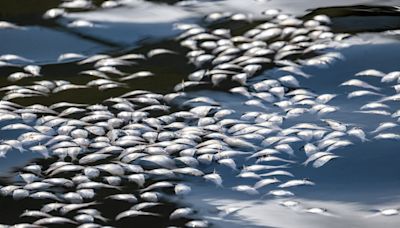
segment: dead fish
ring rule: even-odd
[[[160,214],[148,212],[141,211],[135,210],[130,210],[124,211],[118,214],[115,218],[115,220],[120,220],[127,217],[145,216],[160,216]]]
[[[179,208],[175,210],[170,214],[169,218],[172,219],[186,218],[188,216],[194,213],[193,209],[187,207],[185,208]]]
[[[61,207],[60,212],[63,216],[64,215],[72,211],[73,211],[88,207],[98,204],[97,202],[91,202],[87,203],[71,204],[67,204]]]
[[[63,224],[67,224],[65,223],[72,224],[77,224],[76,222],[70,219],[62,217],[57,217],[53,216],[55,217],[44,218],[37,220],[32,224],[37,225],[46,225]]]
[[[21,29],[24,27],[21,27],[13,23],[5,21],[0,21],[0,29]],[[1,57],[0,55],[0,59],[2,59]]]
[[[197,228],[202,228],[209,227],[209,223],[207,221],[203,220],[193,220],[188,222],[184,225],[187,227],[194,228],[196,227]]]
[[[11,74],[6,78],[10,81],[15,82],[25,78],[34,77],[34,75],[29,73],[20,72],[16,72]]]
[[[131,203],[136,203],[138,201],[136,197],[132,194],[114,194],[116,195],[112,195],[105,198],[107,198],[115,200],[125,201]]]
[[[364,70],[359,72],[354,75],[357,76],[364,76],[379,77],[381,78],[385,76],[385,73],[382,72],[374,69],[366,69],[368,70]]]
[[[378,91],[382,90],[378,87],[373,86],[368,83],[365,82],[358,79],[351,79],[347,81],[342,83],[342,84],[339,85],[342,86],[352,86],[364,88],[368,89],[372,89]]]
[[[62,201],[60,198],[53,193],[44,191],[41,191],[34,193],[29,196],[30,198],[43,200],[47,200]]]
[[[278,186],[278,187],[282,188],[286,188],[291,187],[305,185],[314,185],[316,184],[312,182],[304,179],[302,180],[290,180]]]
[[[190,190],[191,192],[191,187],[187,185],[180,183],[176,185],[175,186],[174,190],[176,195],[185,195],[189,194]]]
[[[98,161],[103,160],[113,155],[111,154],[94,153],[85,156],[80,159],[79,160],[79,164],[85,165],[88,164],[93,163]]]
[[[73,172],[80,171],[84,169],[84,167],[79,165],[71,165],[73,164],[69,165],[61,166],[61,167],[56,169],[49,174],[49,176],[54,176],[61,173],[68,172]]]
[[[19,200],[29,197],[29,191],[24,189],[17,189],[13,191],[12,196],[14,200]]]
[[[156,49],[153,49],[148,52],[147,55],[148,58],[152,58],[159,55],[170,54],[177,54],[176,52],[171,50],[160,48]]]
[[[213,173],[207,174],[203,176],[204,179],[208,181],[210,181],[217,185],[217,186],[222,187],[222,180],[221,176],[218,173],[214,172]]]
[[[255,188],[247,185],[237,185],[239,186],[232,187],[232,189],[239,192],[243,192],[250,195],[258,195],[259,193]]]

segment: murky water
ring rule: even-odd
[[[134,224],[141,227],[363,227],[398,227],[400,223],[400,168],[398,111],[400,107],[397,95],[400,90],[400,20],[399,2],[394,0],[376,2],[363,0],[322,2],[310,0],[296,1],[252,1],[232,0],[210,1],[147,1],[133,0],[107,1],[5,0],[0,3],[0,19],[14,24],[2,26],[0,21],[0,110],[2,114],[0,125],[1,150],[0,167],[1,174],[0,223],[6,225],[26,223],[53,227],[100,226],[130,227]],[[93,196],[84,198],[79,190],[93,188],[80,185],[90,180],[77,179],[89,176],[88,166],[98,172],[90,181],[105,184],[95,189]],[[150,202],[155,204],[133,211],[142,213],[119,218],[120,213],[136,205]],[[108,148],[112,151],[99,153],[107,156],[84,165],[81,158]],[[177,208],[192,208],[191,213],[175,218],[169,216]],[[117,200],[109,197],[118,194],[132,194],[135,200]],[[278,35],[257,36],[261,31],[279,27]],[[177,194],[177,184],[191,187],[190,193],[183,195]],[[41,133],[42,140],[20,137],[27,132]],[[169,156],[169,161],[145,161],[159,154]],[[55,202],[64,204],[50,211],[44,210],[43,206]],[[350,79],[363,80],[363,85],[342,85]],[[318,151],[326,153],[305,165],[305,161]],[[248,157],[264,149],[270,149],[273,154]],[[257,180],[275,178],[271,183],[257,187]],[[21,215],[25,210],[39,210],[46,214]],[[302,183],[289,187],[279,185],[296,179]],[[328,15],[331,21],[317,21],[315,15]],[[29,65],[41,66],[38,74],[24,67]],[[70,137],[51,144],[45,144],[60,135]],[[20,141],[25,151],[9,144],[16,139]],[[319,167],[317,162],[328,155],[333,157]],[[38,221],[50,217],[68,219],[63,221]],[[29,187],[30,183],[52,183],[43,187]],[[37,113],[34,121],[20,113]],[[202,174],[185,173],[184,167],[189,167]],[[223,183],[206,177],[217,173]],[[53,173],[66,165],[76,169]],[[72,203],[83,207],[65,212]],[[83,135],[76,136],[72,132],[77,129],[84,129]],[[96,209],[96,217],[81,209]],[[276,169],[290,174],[267,174]],[[37,103],[51,108],[36,107],[23,109]],[[33,164],[40,165],[40,171],[28,168]],[[272,194],[279,190],[287,190],[286,195]],[[60,178],[61,184],[54,184],[50,178]],[[88,126],[101,128],[100,132],[89,130]],[[17,190],[28,194],[18,199]],[[293,75],[289,82],[282,80],[286,75]],[[208,153],[212,158],[209,163],[203,160]],[[107,164],[117,166],[116,170],[102,166]],[[252,171],[258,165],[272,166]],[[21,174],[33,175],[28,182]],[[143,183],[131,180],[143,176]],[[199,34],[207,34],[194,40],[189,39]],[[306,152],[312,144],[317,151]],[[71,106],[80,109],[65,113]],[[48,11],[59,6],[64,11]],[[125,136],[130,136],[125,142],[117,141]],[[203,105],[210,105],[204,109],[192,109]],[[358,73],[373,68],[373,73]],[[107,142],[96,148],[95,142]],[[72,200],[68,198],[68,193],[76,194]],[[55,146],[58,142],[73,143]],[[73,129],[61,128],[71,124]],[[88,62],[93,55],[99,58]],[[245,173],[253,177],[239,177]],[[158,182],[166,185],[153,187]],[[76,103],[55,105],[61,102]],[[386,77],[392,71],[393,78]],[[150,197],[143,193],[155,194]]]

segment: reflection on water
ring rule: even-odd
[[[398,38],[383,31],[400,29],[400,14],[395,1],[382,1],[380,7],[363,0],[328,2],[252,1],[251,3],[237,0],[215,1],[52,1],[31,1],[4,1],[0,3],[0,21],[10,21],[21,27],[0,29],[0,88],[2,117],[0,135],[5,156],[0,158],[1,192],[0,224],[35,223],[40,219],[57,216],[67,219],[59,223],[46,221],[43,225],[56,227],[95,223],[100,226],[129,227],[133,224],[155,227],[206,227],[396,227],[399,223],[400,157],[397,152],[399,135],[398,117],[399,67],[400,47]],[[8,145],[28,132],[50,132],[56,130],[45,140],[37,140],[36,153],[28,142],[24,152]],[[21,106],[40,104],[52,107],[37,116],[38,121],[29,121],[20,114],[28,111]],[[9,80],[11,74],[27,73],[25,65],[40,65],[40,73],[17,80]],[[80,160],[88,155],[109,148],[100,159],[85,164]],[[64,7],[66,12],[50,19],[41,16],[55,7]],[[353,78],[368,84],[346,86],[342,83]],[[62,204],[47,212],[43,206],[55,202]],[[41,214],[21,216],[26,210],[41,210]],[[325,153],[306,165],[305,161],[317,153]],[[177,185],[189,192],[185,197],[178,194]],[[81,190],[96,189],[92,196],[84,195]],[[368,75],[356,75],[367,69],[378,70]],[[55,143],[45,143],[61,135],[66,137]],[[49,159],[41,155],[43,145],[50,154]],[[83,184],[91,181],[103,185],[95,187]],[[180,216],[174,217],[178,208],[185,208]],[[109,197],[123,193],[124,200]],[[120,219],[122,211],[134,213]],[[29,186],[30,182],[46,184],[42,186]],[[17,201],[17,193],[28,195]],[[78,103],[55,106],[59,102]],[[283,13],[297,15],[298,20]],[[269,177],[271,182],[258,182]],[[67,212],[69,205],[78,206]],[[10,125],[19,129],[4,129]],[[386,77],[392,71],[393,78]],[[320,160],[331,156],[331,160]]]

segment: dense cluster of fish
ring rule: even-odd
[[[310,77],[299,69],[299,63],[319,65],[328,64],[337,58],[341,58],[340,54],[336,53],[331,53],[304,61],[300,60],[302,56],[309,55],[319,50],[323,50],[328,48],[327,43],[332,40],[341,40],[348,36],[347,34],[333,34],[328,26],[330,19],[323,15],[319,15],[310,20],[304,22],[294,17],[280,13],[276,10],[268,10],[263,13],[270,20],[261,24],[239,36],[232,36],[230,29],[215,29],[209,32],[205,29],[196,25],[182,25],[177,27],[186,31],[177,39],[181,39],[181,45],[192,50],[187,55],[191,62],[202,69],[192,73],[189,77],[190,82],[183,83],[183,86],[192,85],[205,80],[211,81],[215,87],[227,80],[236,82],[241,85],[247,85],[247,80],[255,74],[263,69],[263,66],[280,66],[279,71],[298,76]],[[285,77],[280,78],[278,83],[287,87],[298,87],[299,83],[294,76],[288,75]],[[283,95],[283,91],[273,89],[273,93],[279,97]],[[274,84],[270,87],[279,87]],[[217,21],[224,19],[219,17]],[[236,18],[233,14],[232,18]]]
[[[191,192],[190,181],[210,182],[221,188],[228,188],[244,194],[283,198],[295,196],[295,187],[316,185],[313,181],[289,171],[292,165],[301,164],[319,168],[340,157],[334,151],[361,141],[380,139],[400,139],[400,135],[389,130],[398,126],[397,121],[383,123],[370,133],[359,126],[325,117],[341,109],[329,104],[336,94],[318,94],[301,86],[299,78],[306,79],[312,77],[301,70],[302,66],[324,66],[343,58],[340,53],[327,51],[331,41],[340,41],[350,35],[332,33],[329,28],[330,18],[321,14],[306,22],[275,10],[268,10],[264,12],[265,21],[239,35],[233,36],[229,29],[221,28],[212,30],[191,24],[176,25],[184,32],[176,39],[189,50],[186,57],[198,68],[186,80],[176,86],[174,93],[160,94],[142,90],[134,90],[119,96],[107,99],[99,104],[86,104],[61,102],[46,106],[38,104],[23,106],[10,100],[34,96],[46,96],[66,90],[96,87],[102,91],[113,88],[127,86],[126,81],[155,75],[148,70],[130,74],[117,69],[157,55],[178,54],[172,50],[155,49],[145,54],[128,54],[115,57],[103,54],[91,56],[69,53],[60,56],[59,61],[78,59],[77,65],[91,64],[93,69],[82,71],[82,76],[97,77],[84,85],[77,85],[65,80],[39,80],[30,85],[11,85],[0,89],[7,92],[0,102],[2,131],[19,132],[18,138],[1,141],[0,156],[5,157],[10,153],[29,151],[43,155],[44,159],[21,168],[15,182],[0,188],[1,197],[11,198],[16,201],[31,199],[44,203],[38,208],[30,208],[19,216],[30,222],[15,225],[19,227],[38,227],[65,224],[82,227],[102,227],[126,220],[132,221],[145,217],[168,220],[169,226],[208,227],[209,223],[198,215],[190,206],[175,202]],[[399,117],[399,111],[389,112],[390,106],[385,103],[399,101],[400,71],[386,73],[370,69],[355,74],[356,78],[343,82],[340,86],[362,88],[348,93],[349,100],[366,96],[376,98],[355,111],[366,114],[391,116],[395,119]],[[247,111],[236,110],[208,96],[194,97],[187,91],[200,85],[215,89],[229,87],[231,94],[240,98]],[[20,56],[4,55],[0,57],[0,66],[5,66],[15,60],[26,62],[19,71],[8,76],[13,83],[28,77],[41,77],[41,68]],[[246,15],[211,14],[206,20],[214,23],[224,20],[247,21]],[[93,8],[89,0],[64,1],[60,6],[64,8]],[[301,209],[307,213],[329,216],[335,216],[326,208],[310,207]],[[113,213],[105,215],[101,210],[112,202],[124,202],[120,208],[113,208]],[[381,93],[382,84],[392,83],[395,94],[389,96]],[[281,202],[287,208],[301,208],[300,202],[289,199]],[[398,215],[398,209],[383,209],[374,215]],[[54,9],[46,13],[47,17],[61,16],[64,10]],[[360,79],[365,76],[380,79],[373,85]],[[102,7],[114,7],[117,1],[105,1]],[[235,185],[225,184],[224,178],[236,178]],[[277,67],[274,72],[263,73],[267,68]],[[229,175],[218,170],[230,170]],[[168,204],[168,209],[159,209]]]

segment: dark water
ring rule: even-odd
[[[153,76],[125,81],[123,86],[102,91],[95,87],[68,90],[43,96],[12,99],[15,103],[25,106],[36,104],[51,105],[62,101],[86,104],[107,104],[107,99],[117,97],[132,90],[147,90],[155,93],[166,94],[173,92],[176,85],[188,80],[187,76],[198,68],[185,57],[190,50],[181,46],[176,36],[181,32],[173,29],[175,23],[197,23],[208,29],[225,28],[230,29],[233,35],[239,35],[266,21],[261,17],[246,21],[221,20],[211,23],[204,19],[209,13],[225,11],[258,15],[264,10],[274,8],[296,15],[300,20],[308,20],[316,15],[323,14],[331,18],[332,33],[348,33],[351,37],[332,46],[331,50],[339,53],[344,57],[321,65],[306,65],[301,69],[312,78],[298,78],[302,86],[318,94],[334,93],[339,95],[329,104],[340,107],[340,112],[329,114],[325,117],[357,125],[369,132],[375,129],[380,123],[397,120],[388,116],[355,113],[362,105],[375,100],[369,97],[346,99],[347,94],[355,90],[337,86],[364,69],[375,69],[386,73],[399,70],[400,44],[400,12],[396,1],[369,2],[365,1],[321,3],[306,0],[291,5],[291,1],[255,1],[251,4],[240,1],[129,1],[114,9],[100,9],[102,1],[93,1],[92,6],[86,9],[70,9],[64,17],[44,20],[42,16],[47,10],[59,6],[60,1],[50,0],[5,0],[0,2],[0,20],[15,23],[24,29],[0,29],[0,55],[13,54],[25,57],[42,67],[40,78],[27,78],[14,82],[7,80],[8,75],[21,71],[21,66],[27,64],[16,61],[14,66],[0,66],[0,86],[4,87],[12,85],[29,86],[40,80],[66,80],[73,84],[82,85],[99,78],[80,74],[82,71],[95,69],[93,63],[79,64],[77,59],[58,62],[56,58],[65,53],[77,53],[89,56],[96,54],[105,54],[115,57],[132,53],[145,55],[154,48],[164,48],[174,52],[145,59],[137,59],[129,66],[118,66],[118,70],[130,74],[141,71],[152,71]],[[118,221],[112,219],[100,224],[117,227],[148,226],[152,227],[183,226],[192,219],[205,219],[216,227],[397,227],[400,223],[399,215],[364,218],[378,209],[400,208],[400,157],[398,153],[399,143],[395,140],[371,140],[363,143],[356,140],[354,144],[334,151],[339,158],[318,169],[296,163],[287,169],[300,179],[307,178],[315,182],[316,186],[292,188],[297,200],[308,207],[328,208],[335,216],[323,216],[294,211],[279,205],[279,198],[244,195],[230,190],[234,185],[249,183],[237,181],[236,174],[227,168],[216,165],[200,167],[209,173],[216,169],[224,179],[224,187],[219,188],[197,177],[174,180],[190,184],[192,192],[183,198],[173,196],[173,189],[167,189],[163,192],[168,200],[147,211],[162,214],[158,218],[142,216]],[[245,97],[227,91],[239,83],[225,82],[218,86],[206,85],[184,88],[188,95],[184,100],[176,102],[169,111],[155,116],[189,109],[181,104],[190,98],[209,97],[219,102],[225,108],[230,108],[240,113],[247,111],[260,111],[259,107],[244,107]],[[1,185],[21,183],[16,176],[26,164],[37,163],[47,168],[57,159],[45,159],[40,155],[27,151],[23,153],[14,150],[0,159]],[[26,199],[15,202],[11,196],[0,196],[0,224],[34,223],[35,218],[19,218],[20,214],[27,209],[38,209],[49,201]],[[132,204],[105,199],[115,190],[100,190],[96,195],[94,208],[98,209],[105,218],[113,218],[120,212],[130,208]],[[275,63],[267,63],[251,81],[259,81],[284,75]],[[193,207],[196,212],[192,217],[172,221],[167,218],[172,211],[183,206]],[[79,28],[67,26],[72,20],[83,19],[94,22],[96,26]],[[219,216],[216,207],[237,207],[242,209],[229,216]],[[305,115],[285,122],[287,128],[303,120],[318,123],[318,119]],[[14,139],[20,135],[20,131],[0,130],[1,140]],[[140,187],[126,181],[121,184],[125,193],[140,191]],[[303,162],[306,158],[300,144],[294,144],[296,159]],[[306,55],[293,55],[291,60],[307,59],[324,53],[313,52]],[[386,96],[393,95],[393,88],[385,84],[380,92]],[[399,109],[398,101],[389,102],[391,113]],[[365,80],[376,86],[380,81],[372,77]],[[117,81],[121,76],[109,73],[110,79]],[[64,216],[71,219],[78,214],[71,212]],[[398,126],[387,131],[399,134]],[[0,96],[6,96],[7,91],[0,91]],[[0,122],[2,128],[10,122]],[[75,191],[71,188],[61,192]],[[246,161],[237,161],[244,166]],[[62,174],[58,177],[70,177]],[[393,30],[395,35],[387,30]]]

